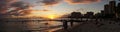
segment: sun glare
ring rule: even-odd
[[[48,15],[47,18],[51,19],[55,19],[59,17],[56,15]]]
[[[30,15],[27,16],[29,16],[40,17],[42,17],[48,19],[55,19],[60,17],[60,15],[54,14],[52,14],[48,13],[50,14],[44,13],[45,14],[39,13],[42,11],[32,11]]]

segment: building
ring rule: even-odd
[[[117,7],[117,11],[116,12],[120,14],[120,3],[118,3]]]
[[[117,7],[116,13],[118,18],[120,18],[120,2],[119,4],[118,2]]]
[[[109,5],[107,4],[105,5],[104,6],[104,13],[106,14],[110,14],[109,7]]]
[[[116,10],[116,1],[110,1],[109,4],[109,12],[110,14],[114,14]]]
[[[108,13],[105,13],[107,11],[101,10],[101,12],[102,16],[106,16],[104,15]]]
[[[105,10],[101,11],[102,16],[101,14],[101,17],[105,17],[110,18],[117,17],[116,11],[117,13],[116,5],[116,1],[112,0],[114,1],[110,1],[109,4],[104,5],[104,9]],[[104,13],[103,14],[103,12],[104,12]]]

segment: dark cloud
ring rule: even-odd
[[[41,3],[43,3],[45,5],[54,5],[60,3],[61,0],[42,0]]]
[[[18,0],[0,0],[0,14],[4,14],[8,11],[5,11],[11,6],[8,6],[12,3],[16,2]]]
[[[32,6],[28,5],[30,4],[20,1],[17,2],[13,3],[12,2],[11,7],[13,7],[17,8],[9,12],[10,14],[17,15],[22,15],[26,13],[27,15],[28,13],[28,10],[24,10],[27,9]],[[23,13],[24,11],[25,13]],[[22,12],[22,13],[21,14],[21,12]],[[27,12],[26,12],[26,11],[27,11]]]
[[[8,14],[6,15],[10,14],[19,15],[18,11],[19,13],[19,9],[20,10],[24,11],[26,9],[30,7],[31,6],[27,3],[21,1],[15,0],[0,0],[0,14]],[[15,8],[15,9],[8,12],[8,10],[11,8]]]
[[[95,2],[99,2],[101,0],[66,0],[64,1],[70,4],[86,4]]]
[[[64,1],[70,4],[85,4],[97,2],[100,2],[102,0],[63,0]],[[42,0],[42,1],[39,2],[42,3],[45,5],[53,5],[61,3],[62,0]]]
[[[30,5],[27,3],[20,1],[18,2],[14,2],[16,3],[11,4],[11,7],[16,7],[20,9],[27,9]]]

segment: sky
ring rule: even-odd
[[[45,16],[53,14],[56,15],[61,15],[68,14],[72,12],[82,12],[80,13],[85,14],[87,12],[91,12],[91,11],[95,13],[97,13],[104,9],[104,5],[110,3],[108,2],[112,0],[13,0],[15,1],[19,1],[27,3],[32,7],[28,8],[34,10],[33,14],[40,15],[41,16]],[[17,6],[12,5],[15,7],[19,7],[19,4],[18,6],[16,5]],[[119,1],[117,0],[116,0],[117,2]],[[3,0],[3,1],[4,1],[5,0]],[[24,5],[23,4],[23,6],[24,6]],[[25,7],[26,7],[26,6],[25,5]],[[20,8],[21,8],[21,7],[20,6]]]

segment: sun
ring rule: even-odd
[[[50,19],[54,19],[54,17],[53,16],[49,16]]]
[[[48,15],[47,18],[51,19],[55,19],[59,17],[56,15]]]

